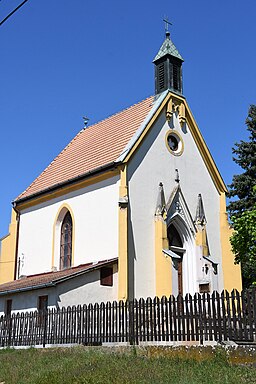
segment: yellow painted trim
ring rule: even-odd
[[[181,136],[178,131],[171,129],[173,130],[169,130],[166,132],[165,139],[166,146],[168,150],[172,155],[177,156],[181,156],[183,154],[184,150],[184,142]],[[172,133],[174,136],[178,136],[179,139],[181,143],[181,149],[178,151],[173,151],[170,147],[168,142],[168,138]]]
[[[225,184],[213,159],[200,131],[187,103],[184,99],[184,103],[186,107],[186,119],[190,129],[190,131],[196,144],[203,159],[209,172],[216,187],[219,193],[228,192]]]
[[[144,139],[152,126],[155,122],[161,113],[163,109],[164,109],[166,104],[170,98],[170,94],[167,94],[159,108],[157,110],[152,118],[147,125],[139,138],[136,142],[131,150],[127,155],[124,160],[126,162],[130,161],[129,160],[133,155],[141,144]]]
[[[120,204],[119,209],[119,239],[118,250],[119,254],[118,265],[118,300],[128,300],[128,204]],[[120,168],[120,177],[119,196],[120,200],[124,199],[128,199],[127,176],[127,168],[126,164]]]
[[[185,106],[183,102],[181,102],[179,109],[179,119],[181,127],[183,127],[184,123],[185,125],[186,119],[186,111]]]
[[[229,225],[226,210],[226,200],[225,193],[221,193],[220,198],[220,235],[221,241],[222,259],[223,281],[224,285],[224,289],[231,291],[234,289],[241,291],[242,289],[241,268],[239,264],[234,264],[234,254],[232,253],[231,246],[229,239],[232,234],[232,231]]]
[[[127,155],[124,161],[128,162],[138,148],[161,113],[165,108],[172,108],[175,103],[179,106],[184,103],[185,109],[181,106],[179,113],[181,113],[181,123],[187,121],[193,138],[203,159],[208,170],[219,194],[227,191],[225,184],[211,155],[207,146],[198,127],[187,103],[184,98],[170,92],[166,96],[154,115],[147,125],[139,138],[131,150]],[[169,114],[172,113],[170,109]]]
[[[1,244],[0,270],[0,284],[6,283],[15,279],[14,272],[15,274],[15,266],[17,234],[18,228],[17,213],[12,208],[11,218],[11,222],[9,226],[9,234],[3,238],[2,237]]]
[[[54,221],[53,227],[52,246],[52,269],[53,267],[57,267],[57,269],[59,269],[59,261],[58,259],[58,264],[57,266],[54,264],[55,258],[55,245],[56,229],[56,225],[60,214],[63,209],[66,208],[68,212],[69,211],[72,218],[72,249],[71,262],[71,266],[74,266],[74,260],[75,240],[75,220],[73,212],[69,204],[65,203],[63,203],[60,208],[59,208]]]
[[[19,203],[18,201],[17,205],[17,209],[20,211],[27,208],[43,203],[50,200],[78,190],[83,188],[100,182],[108,179],[117,175],[119,175],[119,171],[120,170],[116,169],[112,171],[108,171],[99,175],[95,175],[91,177],[76,183],[62,187],[60,186],[58,190],[51,192],[41,196],[38,196],[30,200],[23,202]]]
[[[164,296],[168,296],[172,294],[172,261],[170,257],[164,255],[162,249],[168,249],[169,245],[167,235],[167,226],[165,221],[161,215],[157,215],[155,218],[155,264],[156,292],[156,296],[160,297]]]

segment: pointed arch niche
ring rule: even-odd
[[[59,209],[54,222],[53,231],[53,242],[52,265],[52,270],[59,270],[67,268],[73,266],[74,256],[75,225],[73,212],[68,204],[63,204]]]
[[[180,293],[183,295],[196,292],[196,266],[195,245],[193,236],[181,214],[176,212],[170,218],[167,214],[167,234],[169,245],[169,249],[172,255],[172,269],[173,267],[172,276],[172,291],[175,296]]]

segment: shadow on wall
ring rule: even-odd
[[[140,150],[135,152],[134,156],[132,157],[132,161],[129,162],[128,171],[128,181],[129,183],[131,179],[138,167],[142,162],[148,152],[157,138],[160,132],[163,128],[166,122],[165,114],[163,112],[158,118],[151,129],[150,130],[146,137],[147,139],[142,141],[141,145],[140,146]]]
[[[107,179],[99,182],[95,184],[89,185],[83,188],[70,192],[65,195],[65,199],[72,198],[81,195],[93,192],[102,188],[108,187],[109,186],[114,185],[118,182],[119,178],[119,176],[117,175]],[[59,196],[61,197],[54,198],[43,203],[25,209],[23,213],[32,212],[41,208],[47,207],[59,202],[63,202],[63,196]]]
[[[92,301],[92,291],[93,287],[96,288],[95,285],[98,283],[100,286],[100,270],[96,270],[96,271],[76,277],[72,279],[67,280],[59,284],[56,288],[56,303],[57,309],[67,305],[67,301],[68,301],[72,304],[68,304],[69,305],[75,305],[88,303],[87,299],[89,298],[90,302]],[[90,288],[90,284],[92,285]]]
[[[133,300],[135,295],[134,278],[135,274],[134,273],[134,261],[136,260],[136,256],[134,240],[133,229],[131,218],[131,207],[129,202],[128,209],[128,296],[129,300]]]

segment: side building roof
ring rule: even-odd
[[[90,263],[79,265],[75,267],[68,268],[60,271],[37,274],[23,277],[17,280],[11,281],[0,285],[0,296],[5,295],[38,289],[46,288],[57,285],[57,284],[76,277],[93,271],[103,267],[112,265],[118,263],[118,258],[114,258],[112,259],[106,260],[95,263]]]

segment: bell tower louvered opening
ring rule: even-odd
[[[172,42],[170,38],[170,34],[167,30],[166,34],[166,38],[160,49],[153,62],[155,65],[155,93],[158,94],[168,89],[169,89],[177,93],[182,94],[182,67],[183,59]]]
[[[182,93],[182,62],[178,62],[180,61],[173,59],[175,58],[171,58],[170,63],[170,72],[171,72],[170,76],[171,80],[171,84],[170,88],[179,93]]]
[[[157,68],[158,74],[157,72],[158,82],[158,88],[161,90],[165,88],[165,64],[164,62],[160,64],[159,65]]]

